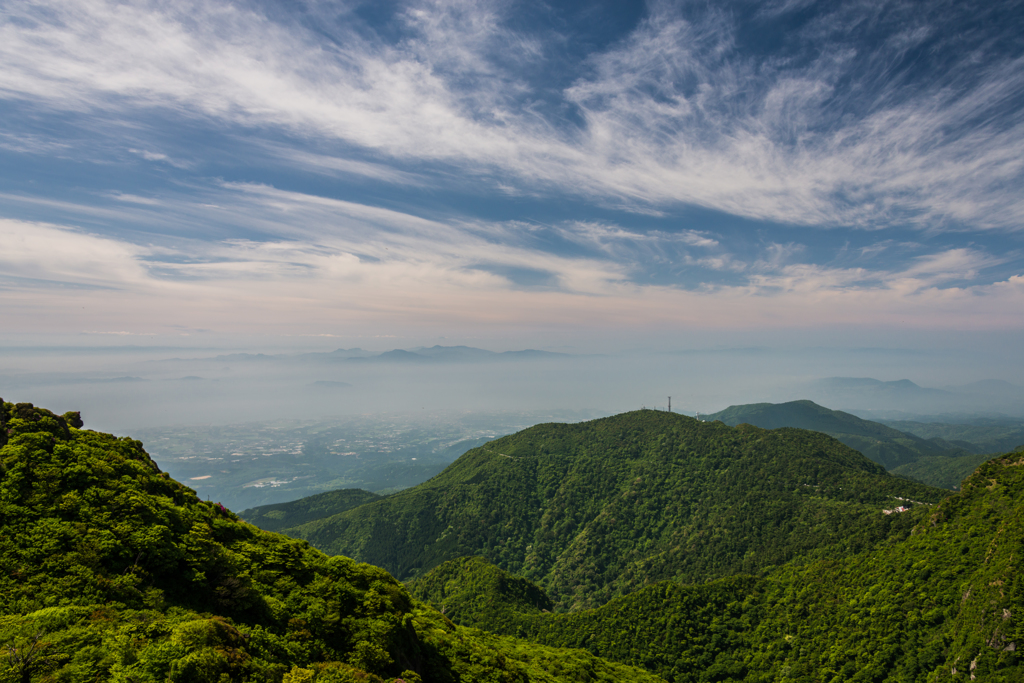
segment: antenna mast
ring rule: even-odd
[[[668,412],[670,412],[672,411],[671,406],[671,396],[669,396],[668,399]]]

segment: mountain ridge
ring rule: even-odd
[[[841,552],[887,534],[892,520],[880,513],[896,496],[934,503],[949,493],[887,475],[883,468],[827,435],[795,429],[765,430],[749,425],[734,428],[661,411],[643,410],[571,425],[542,424],[471,450],[431,480],[371,503],[287,530],[328,552],[344,554],[386,567],[402,580],[412,578],[451,558],[481,554],[499,566],[541,583],[561,608],[593,606],[658,579],[701,580],[785,562],[806,552]]]
[[[373,352],[358,348],[346,349],[340,348],[329,352],[283,353],[271,354],[243,352],[198,358],[174,358],[163,361],[148,361],[154,363],[171,361],[192,362],[228,362],[291,363],[303,362],[326,363],[404,363],[408,362],[431,363],[459,363],[507,361],[519,359],[562,359],[576,357],[571,354],[533,349],[527,349],[499,352],[468,346],[446,346],[436,345],[432,347],[418,347],[410,349],[393,349],[382,352]]]
[[[913,477],[929,484],[952,489],[982,462],[988,459],[941,438],[924,438],[846,412],[830,409],[808,400],[798,400],[779,404],[765,403],[735,405],[705,417],[710,420],[718,419],[730,425],[746,422],[767,429],[790,427],[809,429],[828,434],[880,464],[893,473]]]

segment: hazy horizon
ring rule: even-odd
[[[370,359],[326,360],[321,355],[339,347],[277,347],[131,346],[0,346],[0,395],[7,401],[31,402],[58,411],[81,410],[89,428],[131,435],[133,429],[186,425],[224,424],[282,419],[322,419],[363,414],[430,415],[442,411],[483,412],[576,411],[589,416],[607,415],[643,407],[665,409],[670,395],[674,412],[710,413],[735,404],[811,399],[833,409],[886,411],[908,415],[1023,415],[1024,378],[964,362],[963,353],[957,349],[803,348],[750,347],[574,354],[563,348],[548,357],[438,360],[403,362]],[[893,394],[894,387],[833,386],[824,380],[835,378],[872,378],[885,383],[908,379],[923,389]],[[382,343],[376,353],[396,348]],[[990,385],[969,386],[989,379]]]

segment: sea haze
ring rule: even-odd
[[[940,414],[967,416],[1024,416],[1024,392],[1019,384],[1005,379],[965,382],[960,379],[973,369],[959,352],[858,348],[714,348],[670,352],[641,350],[612,353],[510,349],[499,353],[466,345],[431,345],[395,349],[327,348],[320,350],[182,347],[5,347],[0,350],[0,395],[6,400],[47,405],[60,410],[81,410],[90,427],[130,435],[140,429],[181,425],[210,425],[280,420],[318,420],[357,415],[416,415],[444,410],[488,413],[577,410],[585,418],[644,407],[666,408],[669,395],[676,412],[713,412],[735,404],[810,399],[834,409],[871,412],[873,418],[909,419]]]

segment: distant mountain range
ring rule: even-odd
[[[926,439],[939,439],[975,453],[1002,453],[1017,450],[1024,445],[1024,420],[1004,418],[986,418],[982,417],[955,422],[900,420],[878,420],[883,424]]]
[[[922,387],[909,380],[884,381],[869,378],[832,377],[811,381],[802,390],[805,395],[817,402],[860,413],[873,419],[912,419],[916,416],[949,413],[964,415],[1000,414],[1024,417],[1024,388],[1002,380],[989,379],[964,385],[935,388]]]
[[[780,404],[764,403],[736,405],[713,414],[702,416],[705,420],[720,420],[731,426],[746,423],[767,429],[793,427],[821,432],[834,436],[888,469],[916,460],[924,455],[948,454],[952,450],[962,453],[966,451],[940,439],[926,440],[873,421],[865,420],[849,413],[823,407],[809,400],[799,400]]]
[[[953,443],[937,436],[928,439],[876,422],[866,420],[845,412],[828,409],[806,399],[779,404],[763,403],[732,406],[722,411],[701,417],[708,420],[720,420],[729,425],[750,424],[767,429],[790,427],[813,430],[830,435],[894,473],[913,477],[931,485],[953,489],[980,464],[990,457],[964,440]]]
[[[419,347],[411,349],[395,349],[379,353],[370,352],[359,348],[339,349],[329,352],[313,352],[297,354],[259,354],[237,353],[190,360],[202,361],[270,363],[282,362],[303,363],[367,362],[390,363],[456,363],[569,358],[574,357],[568,354],[531,349],[513,351],[497,352],[466,346],[444,346],[436,345],[432,347]]]

